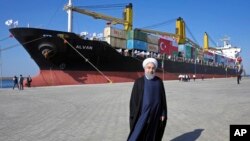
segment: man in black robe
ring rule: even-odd
[[[134,84],[131,95],[130,104],[130,115],[129,119],[130,125],[130,131],[127,141],[161,141],[164,133],[165,128],[167,121],[167,106],[164,86],[162,81],[159,77],[155,76],[155,72],[158,64],[156,59],[152,58],[148,58],[143,61],[143,67],[145,71],[145,75],[137,79]]]

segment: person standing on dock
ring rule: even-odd
[[[164,87],[163,82],[159,77],[155,76],[156,69],[158,64],[156,59],[152,58],[148,58],[143,61],[143,66],[145,75],[135,80],[132,90],[130,101],[130,110],[129,117],[130,127],[130,131],[127,141],[161,141],[164,133],[165,128],[167,121],[167,105],[165,91]]]
[[[18,83],[19,83],[19,90],[23,90],[23,83],[24,79],[22,75],[20,75]]]
[[[26,80],[27,82],[27,87],[31,87],[32,78],[29,76],[31,75],[29,75]]]
[[[19,90],[18,82],[18,80],[17,76],[14,76],[13,79],[13,84],[14,82],[13,87],[13,91],[16,86]]]
[[[201,78],[203,81],[204,79],[204,75],[202,73]]]
[[[193,81],[195,81],[196,77],[195,73],[194,75],[193,73]]]
[[[237,66],[237,84],[240,84],[241,78],[242,76],[241,75],[243,71],[243,66],[240,61]]]

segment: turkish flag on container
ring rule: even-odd
[[[159,41],[159,51],[161,54],[165,54],[164,53],[168,55],[172,55],[174,53],[172,52],[176,52],[178,51],[178,47],[177,43],[173,40],[172,40],[165,38],[160,38]]]

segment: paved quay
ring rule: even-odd
[[[129,132],[129,123],[128,119],[129,111],[129,103],[130,95],[133,83],[118,83],[116,84],[105,84],[70,86],[44,87],[28,88],[22,91],[9,89],[0,89],[0,141],[125,141]],[[163,141],[229,141],[229,124],[250,124],[250,78],[244,78],[239,86],[236,83],[236,78],[223,78],[221,79],[209,79],[186,82],[172,81],[164,81],[168,107],[168,121],[164,136]]]

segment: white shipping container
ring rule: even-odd
[[[162,37],[158,37],[163,39],[166,40],[171,41],[172,42],[172,46],[178,47],[178,44],[176,39],[172,37],[166,36],[160,36]]]
[[[152,44],[148,43],[148,50],[149,52],[153,52],[158,53],[159,51],[158,45],[154,44]]]
[[[159,38],[162,38],[166,40],[173,41],[171,42],[176,42],[176,40],[172,37],[166,36],[162,36]]]
[[[118,29],[111,27],[108,27],[104,28],[104,37],[113,37],[117,38],[126,39],[126,31],[124,30]]]
[[[215,57],[213,53],[209,52],[205,52],[204,55],[204,59],[212,59],[212,61]]]
[[[151,44],[155,44],[158,45],[159,37],[154,35],[148,34],[147,37],[147,42]]]
[[[110,44],[112,47],[126,49],[127,44],[125,43],[127,43],[126,40],[118,38],[112,37],[105,37],[106,42]]]

